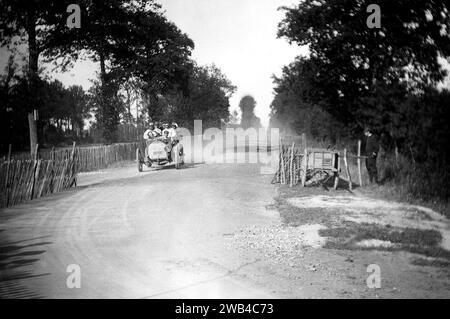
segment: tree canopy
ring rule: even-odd
[[[240,126],[245,129],[251,128],[259,128],[261,127],[261,123],[259,118],[255,115],[254,111],[256,107],[256,100],[250,95],[246,95],[240,99],[239,107],[241,111],[241,122]]]
[[[154,98],[175,89],[186,92],[188,88],[188,79],[193,65],[190,57],[194,42],[173,23],[167,20],[159,5],[153,0],[139,0],[135,1],[123,0],[81,0],[76,3],[80,6],[81,20],[80,28],[69,28],[67,24],[67,7],[73,1],[57,0],[5,0],[0,3],[0,25],[1,45],[12,47],[24,44],[28,50],[28,70],[26,78],[29,82],[28,93],[31,101],[25,108],[30,111],[39,107],[39,64],[40,58],[53,62],[56,69],[64,71],[82,58],[91,60],[100,64],[100,80],[91,93],[98,96],[91,100],[99,126],[104,131],[106,141],[114,141],[121,110],[119,91],[122,85],[130,81],[138,81],[141,89]]]
[[[177,120],[183,127],[191,128],[195,119],[202,119],[204,128],[213,127],[220,127],[222,120],[228,120],[229,116],[229,100],[236,88],[226,76],[222,73],[220,69],[213,65],[209,66],[198,66],[194,65],[192,68],[188,78],[188,88],[187,92],[177,89],[157,98],[157,103],[153,103],[147,106],[150,110],[150,118],[167,121]]]
[[[152,0],[129,1],[121,0],[109,0],[105,1],[81,1],[82,27],[70,29],[61,24],[48,40],[50,49],[45,52],[49,56],[63,58],[65,66],[78,59],[81,53],[95,61],[100,62],[100,85],[99,98],[96,103],[97,119],[101,127],[104,131],[106,140],[115,141],[115,133],[119,121],[119,102],[117,96],[120,84],[125,83],[131,79],[138,79],[142,84],[142,88],[153,98],[159,94],[163,94],[175,87],[186,88],[188,72],[190,65],[190,54],[194,46],[193,41],[184,34],[172,23],[167,20],[160,10],[160,6]]]
[[[393,1],[381,0],[377,2],[381,10],[381,28],[369,28],[366,22],[370,14],[366,9],[372,1],[360,0],[306,0],[291,8],[283,8],[286,14],[279,26],[278,36],[308,48],[310,55],[298,58],[284,69],[281,78],[274,78],[275,98],[272,104],[272,123],[285,122],[300,131],[306,124],[304,119],[312,115],[317,116],[313,126],[321,131],[320,135],[357,135],[368,125],[375,133],[388,135],[398,145],[408,149],[410,145],[427,144],[419,141],[426,137],[420,136],[421,127],[434,118],[441,106],[436,102],[428,107],[436,111],[426,114],[417,109],[417,101],[425,99],[428,94],[435,95],[440,93],[434,89],[446,74],[438,59],[450,57],[450,15],[448,2],[431,0]],[[446,98],[437,98],[433,101],[442,101]],[[445,130],[437,125],[437,129]]]
[[[405,96],[408,92],[432,85],[441,80],[445,75],[438,61],[438,57],[448,57],[450,53],[450,28],[449,5],[446,1],[422,0],[401,0],[397,1],[381,0],[377,2],[381,9],[381,28],[370,28],[365,24],[369,14],[366,10],[371,1],[365,0],[306,0],[291,8],[284,8],[286,16],[279,26],[279,37],[284,37],[290,42],[308,46],[310,58],[298,61],[297,68],[306,69],[306,74],[302,74],[307,83],[302,82],[307,88],[302,89],[303,100],[319,105],[341,121],[360,129],[369,123],[381,129],[388,129],[377,119],[391,107],[388,103],[379,104],[376,98],[392,87],[396,87],[397,94]]]

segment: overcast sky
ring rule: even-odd
[[[181,30],[189,35],[195,41],[195,49],[193,53],[193,59],[201,65],[214,63],[220,68],[238,89],[231,101],[231,110],[237,109],[240,98],[245,94],[250,94],[254,96],[257,102],[256,114],[260,117],[265,126],[268,122],[269,106],[273,98],[271,74],[280,74],[281,68],[290,62],[303,51],[298,46],[290,46],[285,39],[276,39],[277,26],[284,14],[276,9],[281,6],[295,4],[297,0],[160,0],[167,17],[178,25]],[[57,79],[61,80],[65,85],[80,84],[86,89],[91,85],[89,79],[93,78],[98,66],[90,62],[82,62],[77,64],[69,73],[53,75]]]

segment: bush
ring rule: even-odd
[[[407,193],[413,198],[419,198],[426,201],[438,199],[447,201],[450,197],[450,176],[449,171],[450,167],[439,167],[435,165],[426,164],[422,164],[411,169],[403,175],[401,182],[405,184]]]
[[[433,200],[447,201],[450,197],[450,165],[440,165],[434,162],[430,161],[422,163],[414,163],[409,159],[403,156],[399,157],[398,168],[395,159],[395,155],[389,154],[380,159],[379,164],[380,182],[392,182],[397,190],[408,199],[418,199],[426,201],[435,201]]]

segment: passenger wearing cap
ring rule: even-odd
[[[159,122],[157,121],[156,120],[153,131],[154,132],[154,136],[157,137],[158,137],[162,136],[162,132],[160,128],[159,127]]]
[[[143,136],[145,140],[150,140],[156,137],[154,131],[155,128],[154,123],[150,123],[149,126],[149,128],[144,132]]]
[[[170,133],[169,128],[169,124],[167,123],[163,123],[162,126],[163,127],[162,131],[162,135],[164,136],[166,131]]]

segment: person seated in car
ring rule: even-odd
[[[169,133],[169,137],[170,137],[174,145],[177,141],[178,143],[178,137],[177,130],[178,126],[177,123],[173,122],[172,123],[170,128],[168,128]]]
[[[160,128],[159,127],[159,122],[156,122],[153,130],[155,136],[158,137],[162,136],[162,132]]]
[[[149,127],[143,134],[144,140],[148,141],[153,140],[156,136],[155,131],[154,133],[155,127],[153,123],[151,123],[150,122]]]
[[[163,135],[160,139],[162,142],[166,144],[165,148],[164,148],[167,153],[167,154],[169,161],[172,161],[171,156],[172,146],[172,142],[169,136],[169,132],[170,131],[167,130],[163,131]]]
[[[164,132],[163,130],[163,134],[160,138],[161,142],[162,141],[166,144],[170,144],[171,138],[170,140],[169,133],[166,129]]]
[[[167,131],[170,133],[169,126],[169,124],[167,123],[163,123],[162,126],[162,133],[164,136],[164,132]],[[169,135],[170,137],[170,134]]]

